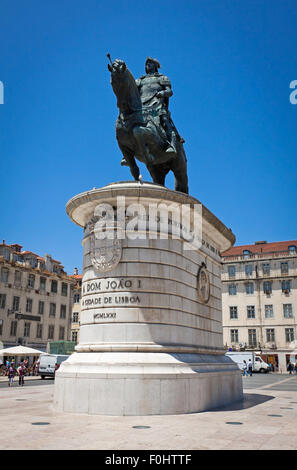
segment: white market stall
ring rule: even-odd
[[[14,347],[6,348],[0,350],[0,361],[2,360],[3,362],[3,357],[21,357],[25,358],[34,356],[35,357],[40,356],[40,354],[44,354],[44,351],[41,351],[36,349],[23,346],[19,345]]]

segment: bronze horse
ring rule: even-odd
[[[140,94],[133,76],[127,67],[124,61],[117,59],[110,66],[108,63],[108,68],[111,73],[111,84],[114,92],[117,98],[117,106],[119,109],[119,115],[116,122],[116,136],[119,146],[124,158],[122,164],[129,166],[131,173],[135,180],[140,180],[140,173],[135,158],[145,164],[152,178],[154,183],[165,185],[165,178],[169,171],[173,171],[175,178],[175,190],[188,194],[187,161],[182,142],[177,139],[176,151],[176,155],[166,153],[164,145],[165,141],[161,127],[156,125],[152,116],[158,110],[144,108],[142,104]]]

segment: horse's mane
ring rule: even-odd
[[[134,77],[127,67],[122,78],[119,82],[120,86],[116,86],[115,87],[116,83],[112,83],[113,89],[117,97],[117,104],[120,111],[123,105],[130,107],[130,111],[135,111],[141,109],[142,105],[139,91],[135,81]]]

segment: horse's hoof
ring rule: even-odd
[[[121,166],[129,166],[127,160],[124,158],[122,158],[121,163],[120,162]]]

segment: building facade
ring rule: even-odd
[[[296,319],[297,309],[297,240],[292,241],[270,243],[264,242],[257,242],[253,245],[235,246],[222,254],[223,269],[222,274],[222,303],[224,342],[226,347],[235,350],[252,350],[257,352],[268,362],[272,364],[273,370],[285,373],[288,360],[296,362],[297,356],[297,323]]]
[[[82,279],[82,275],[79,275],[76,267],[74,273],[71,277],[75,282],[75,284],[72,292],[73,298],[72,314],[71,323],[71,340],[75,342],[76,344],[79,343],[80,333],[80,325],[81,303],[81,297]]]
[[[20,344],[45,351],[49,341],[71,340],[71,320],[73,292],[75,280],[66,274],[60,262],[47,255],[43,257],[29,251],[23,251],[21,245],[16,244],[8,245],[4,240],[0,247],[0,339],[4,348]]]

